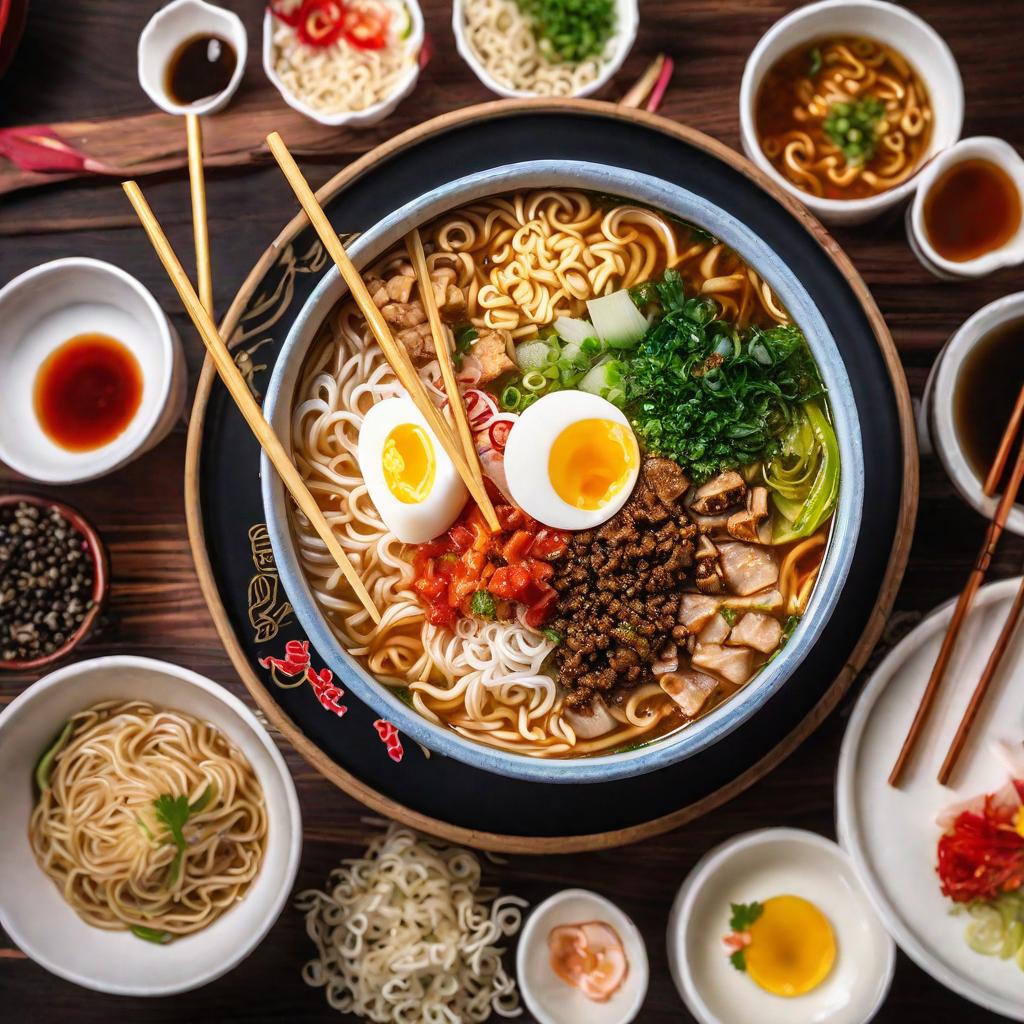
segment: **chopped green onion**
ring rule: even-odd
[[[522,399],[522,393],[518,388],[513,385],[507,385],[500,394],[500,403],[503,409],[507,411],[515,411],[520,408],[520,403]]]
[[[522,379],[522,387],[528,392],[541,392],[547,385],[547,379],[543,373],[534,370],[525,374]]]

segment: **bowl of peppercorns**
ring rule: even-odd
[[[70,653],[91,631],[105,598],[109,580],[105,550],[97,532],[80,513],[61,503],[33,495],[16,494],[0,497],[0,670],[29,671],[48,665]]]

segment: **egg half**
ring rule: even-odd
[[[836,955],[836,943],[830,923],[817,906],[804,898],[792,895],[782,895],[765,900],[761,914],[749,927],[750,944],[745,951],[746,970],[753,981],[772,994],[788,997],[798,996],[809,992],[822,983],[831,971]]]
[[[628,499],[639,473],[641,452],[625,414],[605,399],[585,392],[561,391],[546,395],[525,410],[513,426],[506,443],[505,470],[511,497],[525,512],[542,523],[559,529],[580,530],[594,527],[610,519]]]
[[[402,542],[412,544],[426,542],[445,532],[459,515],[469,496],[453,464],[413,402],[407,398],[389,398],[375,404],[364,417],[359,433],[357,458],[369,495],[386,527]]]

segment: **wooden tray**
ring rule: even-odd
[[[304,641],[278,580],[265,530],[259,490],[259,450],[207,360],[199,382],[189,431],[185,484],[189,535],[201,587],[226,650],[257,704],[305,758],[328,779],[376,811],[433,834],[478,847],[513,852],[567,852],[629,843],[683,824],[726,801],[769,771],[798,746],[836,705],[880,636],[906,565],[918,498],[918,459],[909,394],[891,337],[863,282],[839,247],[809,214],[733,151],[700,133],[658,117],[592,101],[492,102],[431,120],[392,139],[344,169],[318,192],[339,234],[358,233],[401,204],[452,177],[515,161],[547,158],[584,159],[617,164],[678,182],[730,211],[761,235],[793,269],[820,308],[844,355],[863,425],[868,501],[851,575],[817,646],[783,688],[750,721],[710,749],[666,770],[618,782],[572,788],[504,779],[407,745],[400,765],[391,760],[374,727],[375,713],[350,697],[313,687],[259,659],[284,656],[286,642]],[[289,325],[327,267],[327,258],[302,213],[290,221],[248,275],[221,327],[256,393],[262,391]],[[332,704],[348,706],[343,718],[329,712]],[[312,669],[318,672],[324,663],[311,651]]]

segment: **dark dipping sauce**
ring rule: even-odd
[[[925,197],[923,212],[924,223],[929,242],[942,258],[955,262],[963,262],[977,258],[1003,246],[1016,234],[1021,224],[1022,210],[1021,196],[1014,182],[1002,168],[988,160],[970,159],[955,164],[940,175]]]
[[[122,433],[134,417],[141,402],[143,386],[142,374],[137,359],[127,347],[108,335],[95,333],[75,336],[61,345],[48,356],[37,373],[34,388],[34,410],[43,430],[54,443],[69,451],[81,452],[90,451],[109,443]]]
[[[200,35],[187,40],[176,49],[167,69],[166,88],[175,102],[181,104],[191,104],[219,94],[227,88],[235,71],[237,58],[234,48],[220,36]]]
[[[969,466],[980,480],[985,480],[997,453],[1002,436],[1024,380],[1024,318],[998,326],[977,343],[964,361],[957,379],[953,405],[955,429]]]

